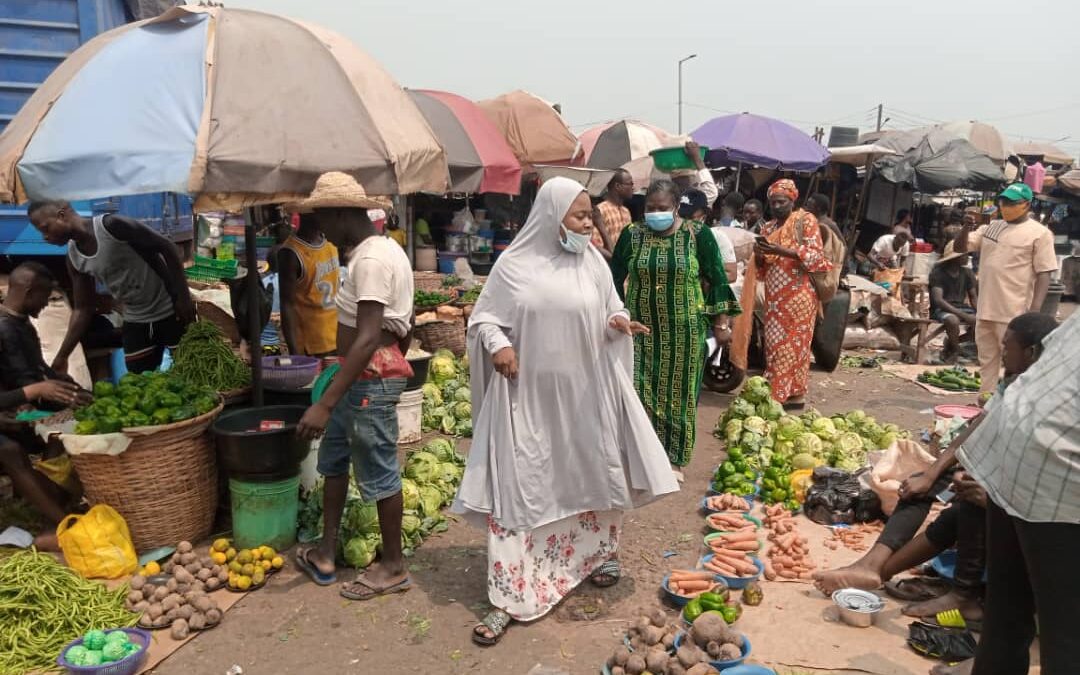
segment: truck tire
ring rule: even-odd
[[[817,317],[811,348],[816,364],[827,372],[832,372],[837,368],[842,350],[851,298],[849,290],[845,288],[839,288],[834,296],[824,307],[824,317]]]

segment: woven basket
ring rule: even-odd
[[[440,292],[444,290],[442,285],[446,275],[435,272],[426,272],[414,271],[414,286],[416,291],[433,292]]]
[[[455,321],[438,320],[416,325],[414,329],[414,338],[419,340],[424,350],[433,353],[439,349],[448,349],[457,356],[465,355],[466,348],[466,330],[464,320],[460,319]]]
[[[88,454],[71,455],[71,459],[84,487],[86,497],[91,504],[104,503],[113,507],[124,517],[130,530],[136,550],[141,551],[173,545],[182,540],[198,541],[210,535],[217,506],[217,470],[215,445],[207,429],[224,407],[220,405],[208,413],[179,423],[124,431],[133,439],[127,450],[118,455]]]

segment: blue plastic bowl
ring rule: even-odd
[[[133,675],[140,671],[148,656],[148,648],[152,637],[149,632],[136,628],[122,628],[104,631],[108,633],[120,630],[128,634],[130,641],[141,645],[141,650],[117,661],[96,666],[77,666],[67,662],[64,656],[71,647],[84,644],[81,637],[71,642],[62,649],[60,654],[57,658],[57,663],[69,672],[78,675]]]
[[[726,669],[738,666],[747,658],[751,652],[751,645],[746,635],[742,633],[743,643],[740,657],[736,659],[709,662],[711,666],[722,673],[727,672]],[[681,645],[682,641],[687,634],[681,631],[675,638],[674,644],[676,651]]]
[[[669,589],[670,573],[665,575],[664,579],[662,580],[661,589],[668,600],[677,607],[684,607],[692,598],[680,596]],[[722,581],[717,579],[717,585]]]
[[[740,590],[746,587],[752,581],[759,579],[764,569],[764,564],[760,559],[751,555],[750,559],[757,569],[757,573],[748,577],[729,577],[717,574],[715,578],[720,581],[723,581],[730,590]],[[699,562],[699,566],[712,559],[715,555],[710,553],[702,557]]]

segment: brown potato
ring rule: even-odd
[[[170,634],[174,640],[182,640],[188,637],[189,633],[189,626],[186,620],[178,618],[172,622]]]

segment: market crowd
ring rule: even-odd
[[[487,583],[492,609],[472,631],[472,640],[490,646],[513,624],[541,618],[584,581],[610,587],[622,577],[618,553],[624,513],[676,491],[694,451],[698,399],[716,347],[745,368],[747,347],[758,332],[773,397],[789,411],[806,405],[814,326],[854,259],[823,195],[802,196],[794,180],[781,177],[763,191],[764,202],[720,191],[692,143],[687,146],[696,169],[648,185],[638,219],[631,216],[632,177],[618,170],[597,204],[580,184],[562,177],[543,182],[525,223],[493,269],[471,315],[467,336],[475,424],[472,448],[454,507],[488,533]],[[904,481],[900,504],[874,548],[851,567],[819,573],[815,583],[827,594],[841,587],[886,588],[913,603],[906,611],[921,618],[953,610],[984,632],[974,662],[961,666],[979,674],[1027,672],[1028,647],[1038,631],[1044,673],[1067,673],[1080,661],[1080,634],[1069,620],[1080,582],[1070,568],[1080,541],[1079,316],[1060,325],[1040,311],[1057,264],[1049,231],[1029,215],[1032,190],[1016,183],[997,195],[997,217],[977,226],[977,213],[965,212],[929,279],[932,313],[947,335],[945,357],[953,358],[973,334],[989,403],[929,469]],[[295,562],[317,585],[336,584],[335,550],[352,467],[363,499],[377,503],[383,546],[379,560],[339,589],[347,599],[366,600],[412,587],[401,549],[402,500],[395,409],[412,369],[406,359],[414,321],[414,276],[395,220],[385,232],[374,226],[369,211],[388,207],[344,173],[322,175],[308,199],[287,206],[298,222],[270,256],[288,352],[340,359],[341,372],[299,423],[301,435],[320,439],[317,470],[325,479],[323,538],[296,551]],[[196,316],[180,260],[170,241],[120,214],[85,219],[63,201],[32,202],[28,216],[49,243],[66,246],[73,309],[67,334],[52,364],[46,364],[30,319],[44,309],[55,280],[46,268],[27,262],[13,271],[0,313],[0,407],[65,408],[88,396],[65,374],[68,357],[92,327],[95,287],[102,284],[121,310],[126,367],[134,372],[156,369]],[[0,467],[12,477],[16,490],[55,523],[68,511],[62,495],[30,463],[28,452],[37,442],[14,433],[0,437]],[[899,213],[894,227],[875,242],[862,261],[874,281],[898,287],[913,239],[909,213]],[[948,586],[892,577],[952,546],[958,549],[956,581]],[[950,487],[957,496],[921,534],[934,497]],[[968,265],[978,255],[978,276]]]

